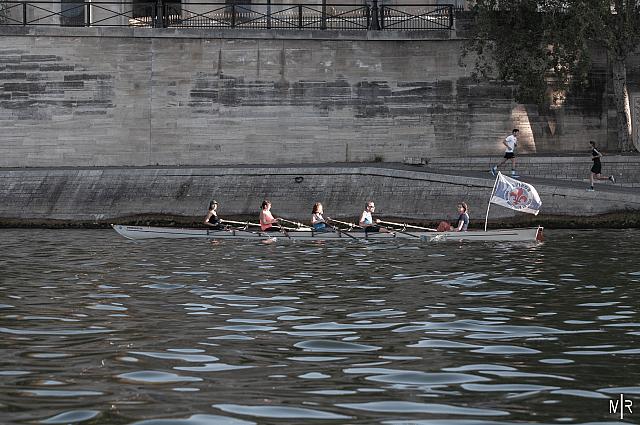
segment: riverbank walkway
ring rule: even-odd
[[[262,199],[270,198],[278,215],[305,221],[314,202],[323,201],[334,218],[352,218],[367,199],[375,199],[383,216],[424,222],[455,218],[455,204],[465,200],[473,209],[473,220],[482,219],[495,179],[489,167],[499,162],[501,156],[464,158],[434,158],[402,163],[350,163],[196,166],[96,167],[0,168],[0,226],[105,226],[110,223],[133,224],[172,222],[188,225],[200,222],[210,198],[221,201],[221,215],[228,217],[253,217]],[[502,208],[492,209],[491,217],[497,225],[512,223],[554,225],[640,227],[640,155],[610,155],[603,158],[603,173],[615,175],[616,183],[597,181],[594,192],[588,192],[591,161],[588,156],[562,156],[520,155],[517,170],[521,180],[534,185],[542,198],[543,206],[539,217]],[[501,170],[508,176],[509,165]]]

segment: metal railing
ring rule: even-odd
[[[396,31],[449,30],[453,29],[455,8],[451,5],[413,4],[378,5],[378,0],[373,0],[372,4],[291,4],[266,2],[258,3],[231,3],[209,2],[181,4],[164,0],[152,1],[99,1],[67,0],[59,2],[41,1],[20,1],[0,0],[3,7],[0,25],[23,25],[93,27],[202,28],[232,28],[314,30],[383,30]]]

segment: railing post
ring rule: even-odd
[[[301,29],[303,28],[303,15],[302,17],[303,9],[302,4],[298,4],[298,28]]]
[[[385,22],[385,8],[384,4],[381,4],[379,10],[379,25],[380,29],[384,29],[385,25],[384,20]]]
[[[231,20],[231,27],[233,28],[235,27],[236,19],[236,13],[235,4],[232,4],[232,8],[231,9],[232,13]]]
[[[367,31],[370,27],[371,23],[371,11],[368,5],[367,4],[365,9],[366,13],[366,25]]]
[[[162,14],[163,18],[162,23],[163,28],[168,28],[170,25],[170,18],[169,14],[171,13],[170,5],[164,2],[163,1],[162,9],[163,13]]]
[[[326,0],[322,0],[322,9],[321,28],[322,30],[326,30],[327,28],[327,24],[326,5]]]
[[[26,26],[27,24],[27,3],[25,2],[22,3],[23,9],[23,26]]]
[[[449,5],[449,28],[450,30],[453,29],[454,20],[453,11],[453,6],[451,5]]]
[[[162,0],[156,0],[156,4],[154,8],[154,12],[153,27],[156,28],[163,28],[164,18],[163,4]]]
[[[90,27],[91,25],[91,4],[89,3],[85,3],[86,9],[86,11],[85,16],[86,14],[85,25],[86,27]]]
[[[271,29],[271,0],[267,0],[267,29]]]
[[[371,21],[368,29],[373,30],[380,30],[379,17],[378,0],[373,0],[372,2],[371,13]]]

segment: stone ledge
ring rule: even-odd
[[[393,31],[343,30],[301,30],[267,29],[183,28],[146,28],[124,27],[73,27],[49,26],[10,26],[0,25],[0,36],[73,37],[128,38],[222,39],[292,40],[377,41],[421,41],[428,40],[433,41],[457,39],[453,30]]]
[[[0,170],[0,223],[41,223],[48,220],[60,220],[70,223],[101,223],[144,214],[194,217],[205,213],[208,200],[216,197],[221,203],[221,215],[228,216],[256,216],[261,199],[270,198],[278,215],[305,221],[314,202],[323,201],[328,213],[335,217],[356,217],[366,199],[376,199],[383,217],[428,221],[441,219],[454,220],[456,203],[464,199],[471,207],[472,217],[476,222],[483,216],[494,181],[490,175],[479,177],[368,166],[358,167],[289,167],[161,168],[51,169]],[[598,186],[595,192],[586,192],[583,187],[562,186],[551,180],[533,182],[544,202],[540,216],[532,216],[497,207],[491,209],[490,219],[494,222],[515,220],[519,223],[536,224],[546,217],[593,217],[605,214],[640,214],[640,192]]]

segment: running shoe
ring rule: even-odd
[[[496,166],[492,166],[490,170],[490,171],[493,176],[496,176],[497,174],[497,168]]]
[[[585,190],[588,192],[594,192],[594,188],[592,187],[590,187]]]
[[[615,178],[612,174],[609,178],[610,181],[615,184]]]

